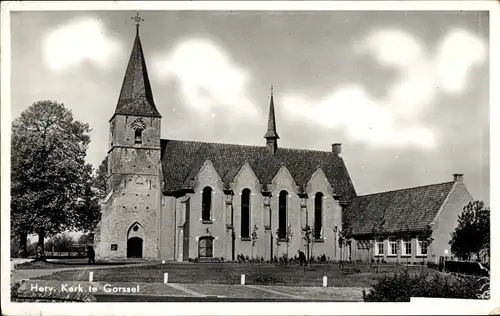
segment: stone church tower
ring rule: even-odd
[[[128,64],[115,112],[110,120],[110,139],[108,155],[108,195],[102,205],[102,217],[96,238],[96,251],[98,256],[105,254],[105,257],[156,258],[158,251],[158,233],[156,217],[160,207],[160,145],[161,115],[156,108],[149,79],[139,33],[139,25],[137,24],[135,40]]]

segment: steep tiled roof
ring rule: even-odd
[[[156,117],[161,117],[155,105],[147,70],[142,47],[138,31],[137,31],[134,44],[124,78],[120,94],[115,112],[115,114],[151,116]]]
[[[162,163],[166,192],[173,192],[191,187],[192,181],[206,160],[210,160],[222,178],[227,188],[243,165],[244,165],[247,161],[263,185],[270,183],[282,165],[286,166],[300,187],[305,186],[314,172],[320,167],[334,188],[336,194],[346,196],[355,196],[355,191],[346,167],[342,159],[331,152],[296,149],[279,148],[274,155],[265,147],[188,141],[168,140],[162,140]]]
[[[388,232],[395,232],[403,229],[407,224],[411,231],[419,231],[432,222],[453,187],[454,182],[443,183],[391,191],[361,196],[353,198],[344,212],[345,219],[349,222],[355,235],[367,234],[371,234],[374,223],[379,222],[383,217],[385,221],[385,225],[384,229]]]

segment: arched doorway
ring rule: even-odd
[[[144,230],[142,226],[138,222],[134,222],[130,227],[127,233],[127,258],[143,258],[143,244]]]
[[[143,239],[139,237],[133,237],[128,239],[127,244],[127,258],[142,258],[143,243]]]

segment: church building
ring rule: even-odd
[[[330,151],[279,148],[273,95],[271,91],[267,129],[264,133],[262,146],[252,146],[165,139],[161,138],[161,115],[155,105],[137,24],[136,35],[115,111],[109,122],[108,181],[108,194],[101,204],[102,217],[95,231],[95,248],[97,258],[141,258],[179,261],[224,259],[233,261],[240,254],[262,258],[268,260],[288,254],[292,257],[301,249],[316,257],[323,255],[334,260],[367,260],[373,256],[395,261],[405,256],[433,258],[440,255],[446,246],[462,209],[472,198],[464,186],[461,175],[456,175],[453,182],[363,196],[358,197],[341,154],[341,144],[333,144]],[[389,236],[375,240],[371,230],[374,222],[383,217],[389,234],[408,228],[412,235],[405,240]],[[434,241],[428,249],[419,242],[418,235],[425,225],[432,225]],[[343,223],[348,223],[351,230],[348,242],[341,248],[338,242]],[[303,237],[306,227],[310,229],[310,248]]]

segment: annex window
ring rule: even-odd
[[[317,192],[315,196],[315,200],[314,223],[314,238],[317,239],[321,239],[322,235],[323,223],[323,195],[321,192]]]
[[[366,240],[358,240],[357,243],[357,249],[360,250],[368,250],[370,247],[370,241]]]
[[[118,244],[111,244],[111,251],[117,251],[117,247],[118,249],[117,245]]]
[[[286,191],[281,191],[279,195],[279,211],[278,218],[279,216],[278,231],[278,238],[282,239],[286,238],[287,222],[287,206],[288,192]]]
[[[250,200],[251,192],[249,189],[245,189],[242,191],[241,200],[241,238],[250,238]]]
[[[210,187],[205,187],[202,192],[202,220],[205,221],[211,221],[211,214],[212,194],[212,188]]]
[[[428,245],[426,241],[418,239],[417,242],[418,247],[417,252],[418,250],[418,255],[426,256],[428,252]]]
[[[393,256],[397,255],[397,238],[393,237],[390,237],[389,240],[389,255],[393,255]]]
[[[375,255],[383,255],[384,253],[384,240],[382,239],[377,239],[375,243]]]
[[[405,256],[411,256],[412,252],[412,246],[411,239],[409,238],[404,238],[402,242],[402,255]]]

